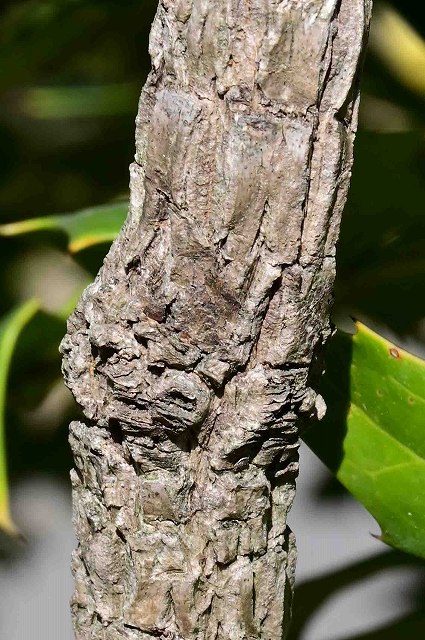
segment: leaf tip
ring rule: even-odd
[[[381,531],[381,534],[377,534],[370,532],[368,533],[375,539],[385,543],[385,540]]]

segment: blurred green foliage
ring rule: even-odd
[[[0,56],[3,64],[0,82],[0,142],[2,150],[0,169],[0,225],[41,216],[58,216],[72,210],[91,207],[128,197],[128,166],[132,160],[134,144],[134,122],[140,90],[149,69],[148,33],[156,7],[156,0],[129,0],[124,3],[112,0],[16,0],[4,3],[0,27]],[[57,348],[64,331],[64,322],[50,313],[48,322],[38,314],[24,331],[12,363],[6,420],[9,470],[11,479],[36,471],[50,472],[66,477],[71,463],[68,450],[66,424],[76,411],[64,389],[54,404],[48,397],[57,393],[55,385],[60,376],[60,359]],[[72,302],[96,271],[111,240],[111,233],[106,229],[104,243],[93,250],[81,250],[79,257],[84,268],[76,267],[66,255],[66,238],[64,234],[38,233],[17,238],[0,237],[2,268],[0,279],[0,317],[29,296],[36,295],[45,309],[56,313],[72,306]],[[82,232],[74,226],[68,230],[65,218],[60,218],[66,231]],[[70,303],[63,299],[65,290]]]
[[[18,533],[11,517],[9,499],[9,493],[7,471],[7,462],[5,442],[5,427],[4,423],[5,415],[4,408],[6,403],[8,375],[11,361],[16,344],[24,327],[31,319],[38,309],[38,305],[36,301],[30,300],[22,305],[18,309],[11,312],[0,321],[0,529],[9,535],[14,536]]]
[[[3,63],[0,81],[0,143],[3,151],[0,172],[0,225],[10,225],[31,219],[34,233],[0,238],[2,269],[0,276],[0,317],[34,294],[41,308],[23,327],[11,365],[6,419],[8,459],[11,480],[38,470],[66,478],[71,465],[66,426],[77,411],[60,381],[60,361],[57,346],[64,331],[64,321],[77,296],[99,267],[123,210],[120,202],[127,197],[128,167],[133,155],[134,123],[140,90],[149,68],[148,33],[156,5],[156,0],[16,0],[4,2],[0,28],[0,55]],[[413,340],[418,350],[425,336],[425,252],[425,86],[419,75],[425,67],[425,6],[414,0],[395,0],[390,4],[376,1],[370,48],[365,64],[362,103],[351,194],[343,223],[338,259],[336,316],[351,314],[396,334],[400,340]],[[76,234],[88,239],[92,214],[66,219],[67,211],[89,210],[100,205],[119,213],[108,220],[106,235],[80,245],[73,259],[66,251]],[[404,628],[415,639],[424,627],[424,616],[420,611],[417,616],[369,637],[403,638]],[[322,589],[318,584],[304,587],[309,592]]]

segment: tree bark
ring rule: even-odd
[[[294,579],[295,544],[285,519],[294,497],[299,425],[323,411],[323,402],[314,392],[323,347],[330,333],[329,315],[335,271],[335,247],[350,177],[354,134],[357,120],[359,62],[364,47],[370,11],[370,0],[160,0],[151,35],[152,71],[142,93],[137,121],[135,162],[131,167],[131,199],[129,216],[94,283],[87,289],[71,319],[63,345],[65,379],[85,414],[85,421],[72,424],[74,520],[79,543],[72,562],[76,585],[72,606],[77,640],[146,640],[153,637],[173,640],[275,640],[286,637]]]

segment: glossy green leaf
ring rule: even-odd
[[[13,236],[40,231],[56,231],[66,235],[68,242],[68,248],[71,253],[77,253],[91,246],[113,241],[121,229],[126,217],[128,206],[124,201],[111,204],[85,209],[74,213],[48,216],[30,219],[13,223],[0,225],[0,236]]]
[[[16,343],[21,332],[24,327],[34,315],[38,308],[38,303],[32,300],[24,304],[10,313],[0,321],[0,529],[11,535],[16,535],[17,531],[10,515],[7,476],[7,470],[5,446],[5,410],[8,376],[11,360]]]
[[[425,558],[425,362],[392,344],[358,322],[356,335],[336,334],[328,350],[326,371],[321,389],[328,408],[327,414],[321,423],[311,428],[305,435],[306,442],[319,457],[333,470],[337,478],[368,510],[376,519],[382,530],[382,540],[392,546]]]

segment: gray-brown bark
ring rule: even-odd
[[[146,640],[152,636],[177,640],[278,640],[286,635],[294,577],[295,547],[285,520],[294,496],[299,422],[316,414],[321,404],[313,389],[317,359],[330,332],[329,312],[335,267],[335,245],[349,182],[358,99],[358,69],[370,12],[370,0],[161,0],[151,34],[152,71],[141,96],[136,135],[136,160],[131,169],[131,203],[128,219],[94,284],[87,289],[71,319],[63,345],[65,377],[87,419],[70,427],[76,469],[72,474],[76,528],[79,544],[72,563],[76,582],[73,611],[77,640]]]

